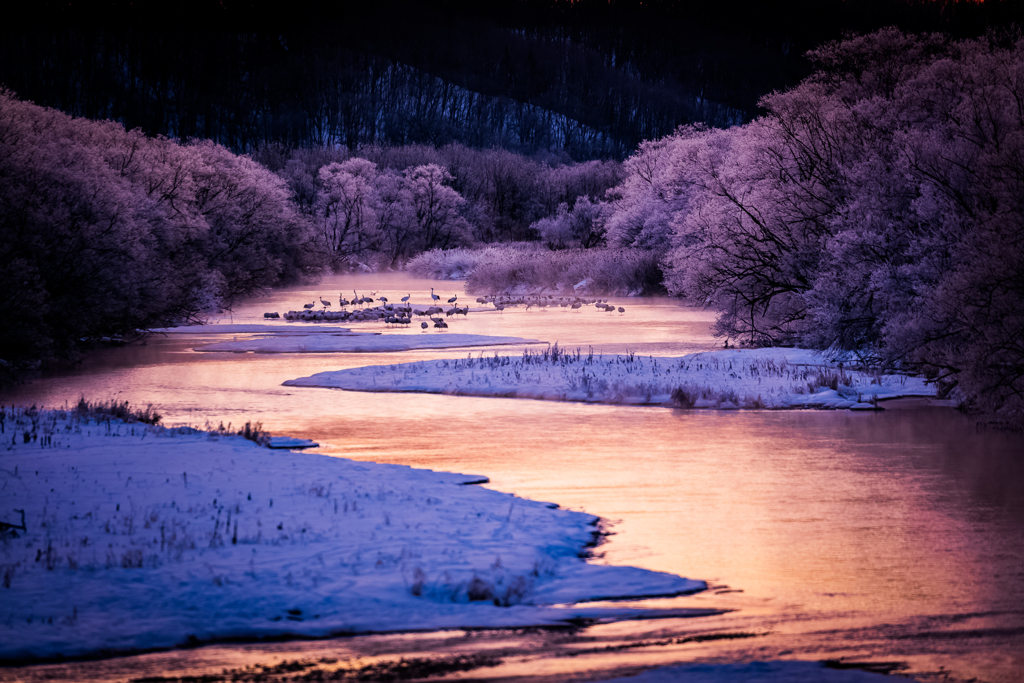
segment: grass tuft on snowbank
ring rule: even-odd
[[[81,419],[88,419],[97,420],[110,418],[120,420],[126,423],[141,423],[153,425],[157,425],[162,419],[160,415],[154,411],[152,404],[147,405],[145,409],[132,407],[128,401],[118,402],[115,398],[105,402],[90,402],[82,395],[74,409],[75,414]]]
[[[272,434],[262,429],[262,422],[257,422],[247,421],[241,430],[233,431],[230,421],[226,427],[222,422],[215,428],[208,424],[206,426],[206,432],[219,436],[225,436],[236,435],[253,442],[261,446],[267,446],[271,443]]]

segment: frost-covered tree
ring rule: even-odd
[[[551,249],[561,249],[571,247],[592,248],[605,244],[605,220],[602,203],[592,201],[586,196],[579,196],[571,210],[566,203],[560,204],[554,216],[544,218],[534,223],[531,227],[536,230],[542,241]]]
[[[332,264],[342,263],[380,245],[381,236],[378,230],[377,197],[378,172],[375,164],[365,159],[353,158],[341,163],[332,163],[320,169],[318,174],[322,190],[316,203],[315,218],[319,233],[318,237]]]
[[[395,172],[402,174],[412,168],[433,164],[446,170],[452,178],[444,183],[457,192],[466,202],[459,211],[470,226],[472,240],[477,243],[536,240],[538,236],[530,226],[541,218],[554,215],[561,202],[573,207],[576,197],[585,196],[594,201],[603,199],[606,191],[622,179],[622,164],[612,161],[591,161],[576,163],[564,155],[546,154],[529,157],[501,149],[474,149],[458,142],[439,147],[417,144],[388,147],[370,145],[359,149],[358,157],[377,164],[378,173]],[[347,149],[298,149],[287,152],[277,145],[267,145],[254,155],[256,159],[279,174],[289,186],[301,213],[311,216],[322,187],[318,174],[320,169],[332,163],[343,163],[353,156]],[[392,240],[380,249],[394,264],[416,252],[394,256]]]
[[[0,311],[6,323],[0,335],[0,358],[11,361],[68,357],[85,341],[193,319],[213,307],[219,307],[271,285],[315,275],[320,265],[310,246],[310,225],[297,213],[282,180],[247,157],[240,157],[213,143],[182,144],[163,138],[150,138],[112,122],[87,121],[17,100],[12,93],[0,90],[0,235],[0,290],[4,291]]]
[[[281,281],[290,251],[309,247],[310,236],[307,224],[302,220],[289,199],[289,194],[281,179],[246,156],[235,155],[222,146],[209,142],[197,142],[190,145],[198,154],[199,162],[193,174],[196,188],[194,208],[206,226],[205,237],[201,244],[208,268],[219,273],[224,278],[223,301],[228,305],[239,298],[251,295],[269,284]],[[293,264],[302,266],[302,257]]]
[[[415,243],[415,222],[412,195],[405,177],[394,170],[388,170],[378,175],[376,185],[377,231],[382,240],[381,248],[388,258],[389,264],[393,266],[414,255]]]
[[[905,174],[918,190],[912,202],[919,256],[904,268],[916,291],[906,306],[886,319],[882,337],[887,355],[921,362],[953,383],[959,382],[965,393],[984,405],[1024,417],[1024,269],[1024,40],[1002,41],[993,38],[951,43],[895,89],[893,99],[913,123],[894,135]]]
[[[465,203],[460,194],[446,184],[452,180],[452,175],[433,163],[409,169],[405,173],[411,204],[417,251],[458,246],[471,241],[470,226],[460,213]]]
[[[770,113],[747,126],[718,132],[704,138],[704,145],[685,163],[696,177],[684,177],[679,193],[691,193],[691,198],[672,220],[678,247],[672,256],[673,272],[668,287],[723,311],[716,326],[721,334],[758,344],[792,342],[806,330],[807,306],[804,295],[811,289],[824,242],[830,234],[830,221],[842,197],[841,164],[853,148],[847,143],[857,134],[844,107],[814,88],[769,96],[761,101]]]
[[[559,204],[554,214],[541,219],[531,225],[545,245],[554,250],[567,248],[573,245],[574,241],[570,222],[568,204],[564,202]]]
[[[953,42],[941,36],[912,36],[889,30],[822,47],[811,54],[823,67],[814,79],[843,101],[860,123],[860,142],[843,169],[844,199],[833,219],[832,232],[809,299],[814,316],[812,343],[871,349],[883,361],[916,363],[949,387],[960,384],[960,396],[1006,413],[1024,414],[1024,324],[1018,308],[1024,294],[1024,252],[1022,246],[1024,128],[1020,105],[1024,98],[1024,43],[992,36],[981,40]]]
[[[678,160],[686,158],[686,147],[692,148],[706,133],[701,128],[687,127],[668,137],[642,143],[636,153],[623,163],[625,178],[622,183],[607,192],[610,206],[606,223],[608,243],[622,247],[636,247],[666,251],[671,247],[672,231],[670,224],[673,214],[679,212],[678,201],[690,195],[685,189],[687,166]]]
[[[719,131],[691,129],[643,146],[626,164],[627,179],[610,194],[609,239],[616,244],[637,244],[667,225],[673,246],[666,283],[671,291],[720,310],[717,333],[756,344],[799,343],[855,349],[881,362],[910,363],[959,390],[961,397],[1013,415],[1024,416],[1024,319],[1019,309],[1024,293],[1024,43],[1018,34],[957,42],[941,35],[914,36],[888,29],[822,46],[809,54],[818,70],[796,88],[761,99],[765,114],[747,125]]]

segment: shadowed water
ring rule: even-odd
[[[500,678],[577,676],[584,679],[661,663],[789,658],[880,660],[906,662],[909,673],[937,680],[1016,681],[1024,669],[1024,437],[977,426],[976,420],[944,408],[892,406],[882,413],[818,412],[711,412],[413,394],[362,393],[281,387],[284,380],[342,367],[464,356],[469,350],[368,354],[237,354],[193,352],[193,346],[233,336],[214,335],[206,339],[153,338],[147,346],[98,351],[76,371],[38,379],[5,393],[2,400],[54,405],[86,397],[156,404],[168,424],[261,421],[271,432],[314,438],[325,454],[488,475],[494,488],[596,514],[610,520],[613,533],[595,561],[634,565],[708,580],[712,589],[700,595],[645,603],[735,610],[715,617],[618,623],[568,632],[449,633],[366,637],[314,643],[215,647],[64,667],[0,670],[0,679],[63,677],[105,681],[176,672],[194,675],[260,662],[321,657],[433,656],[457,653],[496,653],[505,663],[464,675]],[[663,300],[620,299],[626,314],[556,308],[479,313],[452,322],[452,332],[514,335],[607,352],[676,355],[717,346],[707,329],[712,315]],[[456,283],[419,282],[396,275],[338,278],[314,289],[287,290],[235,310],[234,322],[261,321],[263,311],[297,309],[321,294],[337,303],[338,293],[377,291],[394,302],[411,292],[416,305],[428,306],[430,285],[442,296],[469,300]],[[716,633],[754,636],[697,642],[691,637]],[[352,329],[386,331],[380,324],[359,324]],[[418,329],[386,333],[423,334]]]

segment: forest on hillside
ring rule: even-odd
[[[973,37],[1024,19],[1019,0],[829,0],[764,3],[741,0],[711,3],[625,0],[502,0],[464,5],[444,0],[387,0],[373,3],[339,3],[327,9],[300,2],[259,11],[242,2],[178,3],[158,24],[129,3],[33,3],[38,21],[7,22],[0,29],[0,82],[23,98],[82,117],[115,120],[151,135],[212,140],[236,152],[252,152],[272,142],[291,148],[417,144],[498,147],[530,155],[540,150],[568,154],[572,159],[625,158],[642,142],[670,134],[680,125],[700,123],[719,128],[751,121],[758,113],[761,96],[793,86],[811,72],[805,51],[850,31],[871,31],[891,24],[910,31],[943,31],[955,37]]]

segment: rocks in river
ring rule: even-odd
[[[267,446],[272,449],[302,449],[319,447],[319,444],[311,440],[285,436],[270,437]]]
[[[281,315],[277,312],[265,312],[263,316],[266,319],[280,319]]]

